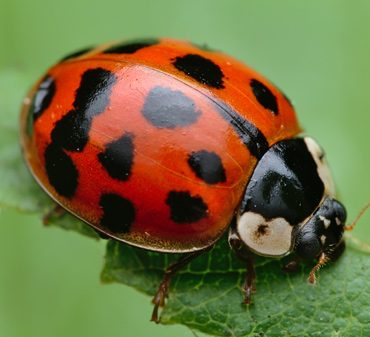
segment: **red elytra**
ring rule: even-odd
[[[227,229],[240,202],[247,183],[260,156],[259,147],[267,148],[281,140],[290,138],[301,132],[293,108],[285,96],[265,78],[240,62],[225,54],[200,48],[190,43],[167,39],[134,42],[120,45],[105,45],[75,54],[49,69],[43,79],[34,86],[24,103],[21,120],[21,133],[23,152],[28,165],[38,182],[55,201],[99,231],[115,239],[148,249],[166,252],[192,252],[211,246]]]

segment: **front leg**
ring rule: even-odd
[[[244,299],[243,304],[247,304],[247,305],[251,304],[252,300],[252,292],[256,291],[255,283],[256,275],[254,266],[253,255],[250,251],[232,228],[229,235],[229,243],[231,247],[237,255],[239,259],[246,263],[246,269],[245,280],[243,288],[244,292]]]
[[[159,307],[163,307],[165,304],[165,300],[168,296],[168,292],[171,279],[176,275],[178,271],[184,267],[197,257],[212,248],[212,246],[205,249],[187,254],[181,257],[179,260],[172,264],[166,269],[162,280],[152,301],[154,305],[151,320],[155,322],[155,323],[159,323],[159,317],[158,313]]]
[[[246,259],[246,265],[247,263],[246,272],[246,278],[244,286],[245,297],[243,303],[248,305],[251,304],[252,292],[255,292],[256,290],[255,284],[256,276],[253,259],[251,255],[248,255]]]

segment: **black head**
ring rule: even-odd
[[[344,207],[341,203],[334,199],[327,197],[321,204],[306,223],[296,230],[295,235],[295,239],[294,250],[297,255],[305,259],[314,259],[324,254],[328,260],[332,260],[336,258],[338,254],[338,250],[341,250],[343,245],[343,235],[346,218],[346,211]]]

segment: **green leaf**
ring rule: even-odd
[[[242,304],[242,287],[245,276],[245,267],[229,248],[224,237],[211,252],[203,254],[186,267],[172,280],[168,302],[162,313],[161,322],[165,324],[184,324],[191,328],[216,336],[266,336],[270,337],[301,336],[339,337],[370,336],[370,262],[369,255],[354,248],[356,244],[348,248],[342,258],[336,263],[322,269],[317,286],[310,286],[306,281],[310,266],[306,265],[296,274],[287,274],[280,271],[285,261],[256,258],[257,291],[253,298],[254,302],[249,308]],[[53,208],[54,204],[36,184],[26,168],[21,156],[18,143],[18,112],[23,93],[9,88],[26,87],[29,83],[28,76],[18,71],[3,71],[0,77],[0,92],[4,93],[0,106],[3,116],[9,117],[0,121],[0,208],[11,207],[23,211],[40,213],[40,218]],[[167,266],[178,258],[178,254],[159,254],[135,248],[110,240],[107,246],[106,261],[102,274],[102,281],[123,283],[149,295],[153,296]],[[81,221],[70,215],[54,216],[50,217],[50,224],[79,232],[96,238],[97,234]],[[144,313],[149,318],[150,312]]]
[[[172,280],[168,302],[163,311],[161,321],[164,324],[180,323],[215,336],[312,336],[329,337],[336,336],[370,336],[370,260],[368,255],[350,248],[338,262],[327,266],[319,274],[318,284],[314,286],[308,284],[307,277],[311,266],[304,265],[296,274],[283,273],[282,266],[290,259],[278,260],[256,258],[257,290],[253,298],[253,304],[248,307],[242,304],[242,288],[245,277],[245,267],[230,250],[225,238],[210,253],[206,253],[195,260]],[[176,259],[173,255],[152,253],[112,241],[108,245],[105,266],[102,273],[102,281],[107,282],[120,282],[136,288],[140,291],[153,296],[162,277],[165,266]]]

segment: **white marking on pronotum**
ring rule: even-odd
[[[326,240],[326,236],[325,235],[321,235],[320,239],[322,244],[323,245],[324,245]]]
[[[292,226],[283,218],[276,218],[269,221],[259,214],[252,212],[246,212],[239,217],[237,224],[237,231],[241,240],[253,251],[257,254],[265,256],[278,257],[284,256],[290,252],[292,243]]]
[[[341,226],[341,222],[338,217],[335,217],[336,224],[339,226],[340,224]]]
[[[325,229],[327,229],[330,225],[331,221],[323,216],[320,215],[319,217],[320,219],[324,224]]]
[[[320,147],[316,142],[316,141],[309,137],[303,137],[308,149],[316,163],[319,176],[325,186],[326,193],[330,196],[334,196],[335,192],[335,187],[330,171],[323,152]]]

